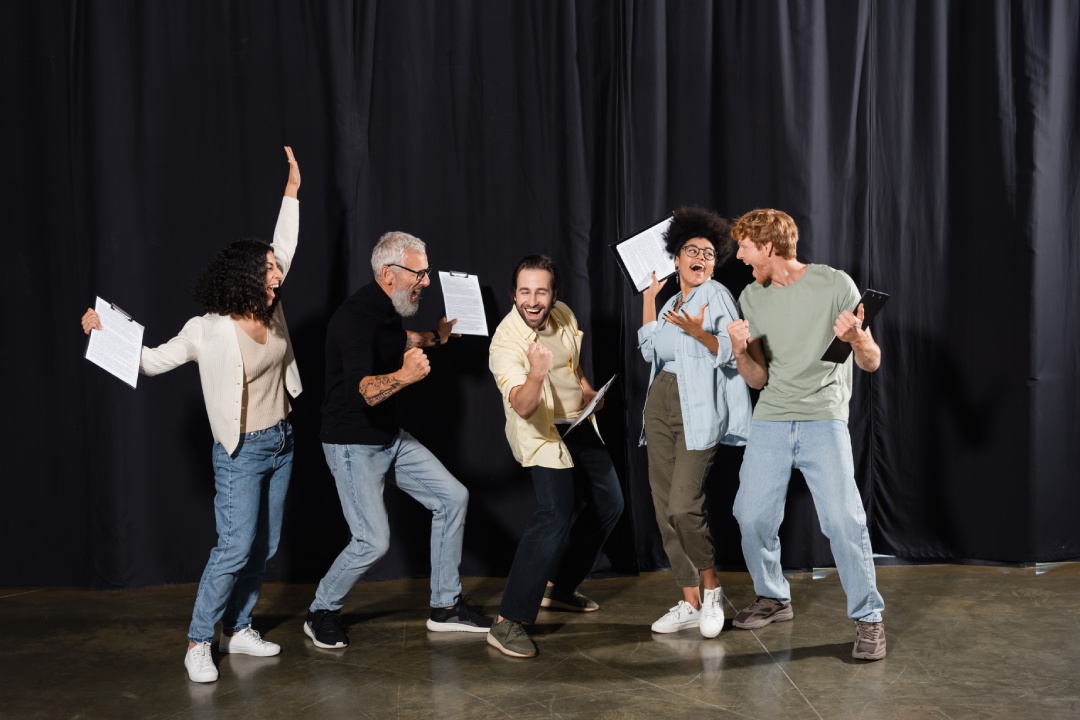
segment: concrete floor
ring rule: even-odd
[[[795,620],[754,631],[730,630],[730,615],[755,598],[746,573],[722,573],[729,623],[719,638],[704,641],[695,630],[664,636],[652,634],[648,625],[679,597],[668,573],[589,581],[581,588],[604,607],[590,615],[542,611],[534,630],[541,654],[533,660],[507,659],[486,644],[484,635],[430,633],[425,629],[427,582],[414,580],[361,584],[354,590],[344,616],[352,642],[345,651],[316,650],[300,630],[314,587],[273,583],[265,588],[256,613],[256,628],[284,648],[277,658],[216,655],[222,679],[206,686],[189,682],[182,664],[194,584],[114,592],[49,588],[0,590],[0,717],[5,718],[641,718],[952,718],[1080,718],[1080,564],[1064,564],[1047,569],[959,566],[879,566],[879,585],[887,605],[888,658],[872,664],[849,657],[854,634],[835,572],[792,574]],[[502,579],[466,579],[466,590],[479,602],[495,609],[502,589]]]

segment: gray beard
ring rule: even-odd
[[[420,295],[418,294],[416,302],[411,302],[409,298],[412,289],[402,287],[392,291],[390,296],[393,305],[397,313],[403,317],[409,317],[413,316],[418,312]]]

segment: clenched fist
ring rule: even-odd
[[[551,368],[552,360],[552,354],[550,350],[541,343],[537,342],[531,345],[527,352],[527,356],[530,367],[529,374],[538,378],[545,378]]]
[[[403,358],[403,364],[399,372],[400,379],[404,382],[409,384],[417,382],[427,376],[430,371],[430,362],[423,350],[419,348],[411,348],[405,351]]]
[[[750,339],[750,330],[748,321],[741,319],[737,319],[727,325],[726,329],[730,339],[733,353],[735,357],[740,357],[746,353],[748,344]]]

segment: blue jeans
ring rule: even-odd
[[[623,510],[624,502],[618,478],[606,449],[590,425],[585,423],[564,439],[574,463],[574,468],[556,469],[534,466],[530,470],[538,505],[527,526],[519,543],[502,598],[500,613],[504,618],[526,623],[534,623],[548,581],[568,592],[574,591],[589,573],[599,552]]]
[[[432,512],[430,548],[431,562],[431,607],[451,607],[461,592],[459,570],[463,541],[465,516],[469,497],[467,489],[457,481],[433,454],[407,432],[400,430],[398,436],[387,446],[373,445],[323,444],[324,455],[334,477],[345,518],[348,523],[352,537],[320,582],[310,610],[340,611],[351,588],[389,550],[390,530],[383,494],[387,472],[394,468],[394,484]]]
[[[855,481],[849,431],[846,422],[839,420],[802,421],[768,421],[754,420],[746,448],[733,510],[741,528],[743,553],[757,594],[790,603],[790,585],[781,572],[778,530],[783,518],[788,486],[792,467],[801,471],[812,494],[822,530],[829,540],[841,582],[848,599],[848,614],[853,620],[880,622],[884,603],[876,587],[876,574],[862,500]]]
[[[294,445],[292,427],[286,419],[269,428],[244,434],[231,457],[220,443],[215,443],[212,454],[215,473],[215,511],[218,540],[211,553],[199,585],[188,636],[190,642],[212,642],[214,635],[214,625],[221,620],[223,631],[230,632],[251,625],[251,616],[261,588],[267,562],[275,553],[279,543],[284,503],[291,475]]]

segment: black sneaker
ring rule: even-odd
[[[337,649],[346,647],[349,642],[347,634],[343,626],[338,612],[324,610],[308,611],[307,620],[304,625],[304,631],[317,647],[329,649]]]
[[[455,604],[452,609],[432,608],[430,616],[426,623],[428,630],[435,632],[462,632],[485,633],[492,627],[493,619],[484,614],[482,607],[473,604],[459,595],[456,599]]]

